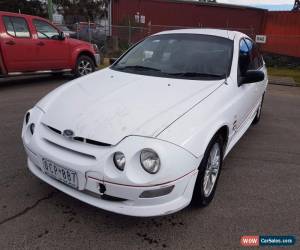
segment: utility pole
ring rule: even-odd
[[[49,20],[52,21],[53,19],[53,5],[52,0],[48,0],[48,12]]]

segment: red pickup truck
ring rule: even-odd
[[[13,76],[25,74],[39,74],[44,73],[61,74],[67,72],[71,72],[77,76],[82,76],[94,71],[100,62],[100,57],[97,46],[86,42],[66,37],[63,32],[47,20],[39,17],[0,11],[0,77]]]

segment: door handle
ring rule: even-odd
[[[16,44],[13,40],[11,40],[5,43],[8,45],[15,45]]]
[[[44,46],[46,44],[43,42],[38,42],[37,45],[40,46]]]

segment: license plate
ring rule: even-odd
[[[58,165],[46,159],[43,159],[43,167],[44,173],[51,177],[64,183],[74,188],[77,188],[78,186],[78,182],[77,173],[74,171]]]

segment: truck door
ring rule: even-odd
[[[5,28],[5,32],[3,33],[0,41],[2,50],[3,58],[4,63],[8,72],[9,73],[14,72],[35,71],[37,65],[34,60],[35,54],[35,47],[29,27],[27,22],[25,18],[21,17],[13,16],[2,16],[2,20]]]
[[[67,39],[63,40],[59,39],[60,35],[60,31],[52,25],[44,20],[38,19],[33,19],[33,26],[35,27],[37,35],[37,40],[36,44],[37,48],[37,58],[39,62],[40,66],[40,70],[65,69],[70,69],[70,50]]]

